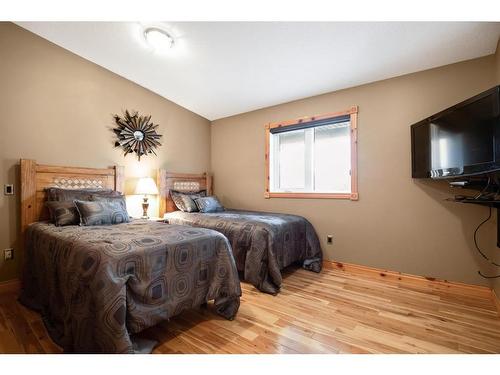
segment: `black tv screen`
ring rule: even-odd
[[[411,126],[412,152],[412,178],[448,178],[481,174],[500,170],[500,101],[499,91],[500,85],[434,115]]]

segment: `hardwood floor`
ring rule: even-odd
[[[484,292],[466,291],[427,284],[371,278],[333,269],[326,269],[319,275],[300,269],[294,269],[285,273],[283,290],[278,296],[264,295],[248,284],[242,282],[243,294],[240,310],[235,321],[227,321],[213,314],[211,307],[190,311],[141,333],[141,337],[157,339],[160,343],[154,353],[500,353],[500,318],[490,295]],[[38,315],[17,303],[15,293],[0,294],[0,353],[57,353],[61,351],[49,338]]]

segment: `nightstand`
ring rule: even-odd
[[[165,220],[163,218],[159,217],[150,217],[147,219],[131,217],[131,219],[138,220],[145,220],[157,222],[165,222]]]
[[[150,217],[146,220],[151,221],[160,222],[164,222],[165,220],[163,218],[159,217]]]

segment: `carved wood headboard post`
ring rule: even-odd
[[[208,195],[212,195],[212,186],[213,178],[209,173],[197,174],[192,174],[174,173],[168,172],[164,169],[158,169],[157,174],[157,185],[159,189],[159,211],[160,217],[169,212],[177,211],[177,208],[170,196],[170,190],[189,192],[204,190],[206,190]]]
[[[159,192],[158,198],[159,200],[158,204],[159,208],[159,215],[162,219],[163,215],[167,212],[167,197],[168,193],[167,184],[167,173],[165,169],[158,169],[157,172],[157,185]]]
[[[205,172],[206,180],[207,195],[209,195],[209,196],[213,194],[213,176],[210,174]]]
[[[21,169],[20,173],[21,179],[21,231],[23,235],[27,225],[35,221],[36,203],[36,160],[21,159]]]
[[[114,166],[115,172],[115,186],[114,190],[115,190],[122,193],[123,195],[125,192],[125,182],[124,167],[122,166]]]

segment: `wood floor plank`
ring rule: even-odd
[[[318,274],[299,269],[291,269],[284,272],[282,292],[276,296],[261,293],[249,284],[242,283],[243,294],[240,309],[235,320],[228,321],[214,314],[213,303],[203,308],[187,311],[179,316],[143,331],[139,336],[159,341],[154,353],[325,353],[500,353],[500,317],[491,296],[481,291],[474,293],[471,289],[460,294],[460,288],[439,284],[417,282],[411,279],[392,277],[387,279],[351,273],[347,270],[327,269]],[[19,304],[14,293],[0,294],[0,353],[60,353],[61,349],[50,339],[39,315]]]

